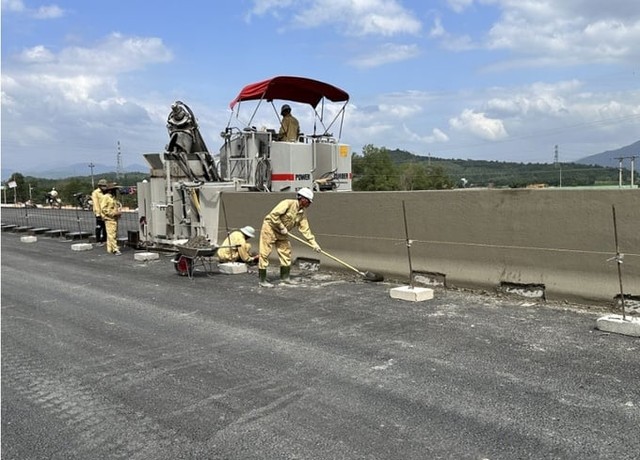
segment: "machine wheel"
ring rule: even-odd
[[[178,274],[182,276],[188,276],[192,270],[193,264],[193,260],[183,255],[178,255],[173,259],[174,267]]]

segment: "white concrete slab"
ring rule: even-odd
[[[77,243],[71,245],[71,249],[75,251],[84,251],[91,250],[93,249],[93,245],[89,243]]]
[[[37,237],[35,236],[22,236],[19,240],[23,243],[33,243],[37,242]]]
[[[596,325],[599,330],[621,334],[636,337],[640,337],[640,317],[633,317],[626,315],[626,319],[623,320],[622,315],[612,314],[597,318]]]
[[[418,302],[433,299],[434,295],[433,289],[421,287],[402,286],[390,289],[390,297],[393,298],[408,301]]]
[[[149,252],[136,252],[134,255],[134,260],[139,261],[147,261],[158,260],[160,257],[159,253]]]
[[[228,262],[226,263],[222,263],[218,264],[218,268],[220,273],[227,274],[239,274],[247,272],[247,266],[245,263],[233,262]]]

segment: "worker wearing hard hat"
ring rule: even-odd
[[[297,119],[291,114],[291,108],[288,104],[284,104],[281,109],[281,115],[282,117],[281,124],[278,136],[279,141],[295,142],[298,140],[300,133],[299,123]]]
[[[217,251],[218,260],[220,263],[235,262],[243,262],[250,265],[257,263],[258,256],[251,253],[251,245],[248,240],[255,237],[255,229],[249,225],[244,227],[231,231]]]
[[[97,184],[96,188],[91,195],[93,210],[96,219],[95,230],[95,234],[96,242],[99,246],[103,246],[106,242],[107,238],[106,226],[101,214],[101,201],[108,183],[105,179],[100,179]]]
[[[265,216],[261,230],[259,254],[259,284],[263,287],[273,287],[271,283],[267,281],[267,268],[269,264],[268,259],[275,245],[279,257],[280,267],[280,278],[285,283],[290,283],[291,253],[291,245],[287,236],[290,230],[297,227],[302,235],[317,252],[322,251],[310,229],[305,210],[312,203],[314,196],[313,191],[306,187],[298,190],[296,199],[285,199],[280,202]]]
[[[105,187],[104,192],[100,202],[101,216],[105,223],[107,235],[106,246],[107,253],[113,254],[117,256],[121,256],[121,252],[118,246],[117,236],[118,230],[118,221],[121,215],[121,205],[116,199],[118,187],[116,183],[110,183]]]

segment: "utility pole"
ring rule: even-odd
[[[631,161],[631,188],[634,188],[635,183],[634,182],[635,160],[635,158],[638,156],[632,156],[630,157]]]
[[[89,167],[91,172],[92,190],[95,189],[94,180],[94,167],[95,167],[94,163],[90,162],[88,166]]]
[[[623,170],[622,166],[622,162],[625,157],[616,157],[616,158],[619,162],[619,188],[622,188]]]

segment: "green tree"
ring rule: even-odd
[[[7,201],[12,202],[15,196],[16,202],[20,203],[26,202],[29,198],[29,192],[28,185],[25,180],[24,176],[21,173],[17,172],[12,174],[11,178],[7,182],[7,187],[10,182],[15,182],[17,186],[16,186],[15,190],[7,188]]]
[[[371,144],[368,144],[363,147],[362,157],[354,156],[352,163],[352,168],[354,176],[353,189],[359,191],[390,191],[399,189],[399,177],[397,169],[394,165],[388,151],[385,147],[379,148],[375,147]]]
[[[423,163],[414,163],[405,164],[401,169],[400,180],[402,190],[437,190],[453,188],[454,184],[453,180],[446,174],[444,168],[439,165],[426,165]]]

